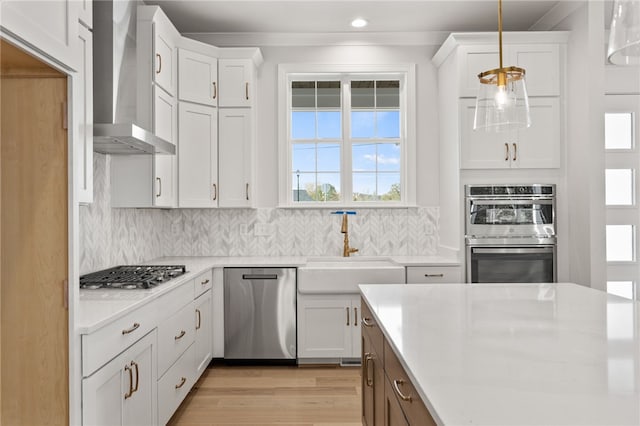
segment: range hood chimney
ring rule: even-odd
[[[101,0],[93,2],[94,78],[94,151],[107,154],[151,154],[156,153],[175,154],[176,150],[175,145],[157,136],[136,124],[136,38],[137,6],[143,4],[134,0]]]

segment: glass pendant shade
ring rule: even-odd
[[[525,81],[525,70],[517,67],[507,67],[484,72],[478,75],[480,82],[479,92],[476,99],[476,105],[474,121],[474,130],[481,130],[497,132],[502,132],[529,127],[531,124],[528,98]]]
[[[610,29],[610,35],[607,55],[608,59],[612,64],[621,65],[640,65],[640,0],[614,0],[613,13]]]

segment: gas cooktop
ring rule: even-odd
[[[149,289],[166,282],[185,273],[186,269],[185,265],[127,265],[123,266],[118,266],[108,269],[84,275],[80,277],[80,289],[117,289],[122,290]]]

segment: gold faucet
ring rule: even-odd
[[[343,212],[343,217],[342,222],[341,231],[344,235],[343,253],[343,257],[350,257],[351,253],[355,253],[359,251],[357,248],[353,248],[349,247],[348,228],[348,214]]]

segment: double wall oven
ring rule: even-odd
[[[555,185],[465,185],[465,209],[466,281],[472,283],[521,282],[557,282],[556,250],[555,193]]]

